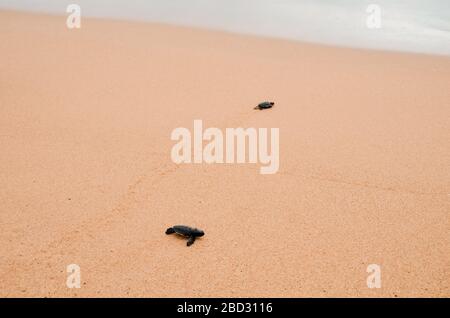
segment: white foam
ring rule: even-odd
[[[77,3],[82,7],[82,16],[115,18],[158,22],[215,29],[241,33],[278,37],[297,40],[344,46],[450,55],[450,0],[444,0],[296,0],[84,0],[0,0],[0,8],[9,8],[63,14],[68,4]],[[377,4],[381,7],[382,29],[369,29],[366,25],[366,7],[372,3]]]

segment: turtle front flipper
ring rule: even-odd
[[[195,241],[196,237],[194,236],[190,236],[187,242],[187,246],[188,246],[192,245]]]
[[[175,230],[172,228],[168,228],[165,233],[167,234],[171,234],[175,233]]]

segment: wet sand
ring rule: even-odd
[[[414,297],[450,297],[450,89],[450,58],[341,48],[155,24],[83,19],[81,30],[67,30],[64,17],[0,11],[0,211],[0,295],[4,297],[73,297],[77,296],[198,297],[232,296],[239,297]],[[275,127],[280,129],[280,170],[274,175],[259,175],[260,164],[174,164],[170,157],[174,127],[192,128],[194,119],[202,119],[205,127]],[[188,248],[185,240],[163,234],[173,224],[189,224],[203,229],[207,234]],[[66,266],[73,263],[81,267],[81,289],[66,288]],[[381,265],[382,289],[369,289],[366,284],[368,264]],[[275,108],[256,112],[252,107],[264,100],[275,100]]]

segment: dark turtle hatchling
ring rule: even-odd
[[[271,102],[265,101],[257,105],[254,109],[258,109],[260,110],[272,108],[274,106],[274,102]]]
[[[171,234],[175,233],[177,234],[188,238],[187,245],[188,246],[192,245],[197,237],[202,237],[205,233],[201,230],[187,226],[181,225],[177,225],[167,229],[165,233],[167,234]]]

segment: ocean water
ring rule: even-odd
[[[146,21],[199,27],[241,33],[284,38],[309,42],[352,47],[387,50],[415,52],[450,56],[450,0],[0,0],[0,8],[44,12],[55,14],[67,15],[66,10],[67,5],[75,3],[81,6],[82,17],[96,17]],[[380,28],[368,28],[367,19],[375,13],[366,11],[372,3],[379,7]]]

